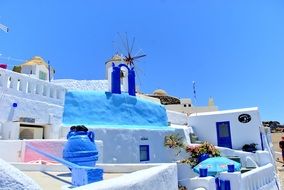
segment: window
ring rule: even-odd
[[[186,104],[184,104],[184,107],[186,107]]]
[[[47,80],[47,73],[43,72],[44,71],[39,71],[39,79],[43,80]]]
[[[219,136],[222,137],[229,137],[230,135],[229,128],[229,124],[227,123],[221,123],[223,124],[219,125]]]
[[[140,145],[140,162],[145,161],[149,161],[150,160],[149,151],[149,145]]]

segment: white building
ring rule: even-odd
[[[193,113],[207,112],[216,111],[218,110],[217,106],[215,106],[213,98],[209,98],[207,106],[196,106],[192,104],[192,100],[189,98],[179,98],[168,95],[166,91],[161,89],[158,89],[154,91],[152,95],[147,95],[154,98],[160,99],[162,104],[165,105],[166,109],[172,111],[183,113],[189,115]]]
[[[195,133],[201,141],[207,141],[218,146],[224,156],[239,156],[244,167],[249,166],[253,162],[257,168],[245,174],[224,172],[220,174],[220,180],[230,180],[232,190],[261,189],[278,189],[273,161],[267,140],[261,126],[261,122],[257,108],[197,113],[216,110],[213,99],[209,99],[208,107],[193,107],[190,99],[180,99],[169,96],[164,92],[156,94],[161,102],[170,100],[171,104],[165,104],[166,109],[160,103],[148,101],[125,94],[120,94],[85,92],[89,90],[105,91],[108,81],[90,81],[60,80],[52,83],[38,79],[45,79],[43,72],[47,71],[46,63],[36,57],[40,62],[27,62],[20,67],[28,75],[24,75],[0,68],[0,138],[5,140],[0,141],[0,157],[10,162],[20,162],[20,165],[32,170],[31,164],[24,158],[29,156],[26,150],[26,140],[17,140],[22,138],[41,139],[54,139],[52,140],[34,140],[36,144],[51,145],[53,152],[60,152],[65,141],[58,138],[64,138],[70,129],[70,125],[83,124],[96,133],[97,146],[101,155],[99,161],[107,164],[103,166],[105,171],[110,170],[118,172],[133,173],[116,178],[116,183],[107,180],[95,183],[77,189],[105,189],[106,185],[115,190],[132,190],[134,182],[137,188],[171,190],[177,189],[177,183],[184,185],[189,189],[205,188],[210,189],[216,189],[215,178],[211,176],[204,178],[199,178],[189,167],[183,170],[175,164],[159,165],[163,162],[174,162],[177,156],[175,152],[164,147],[164,140],[166,135],[177,133],[184,138],[184,143],[191,144],[190,134]],[[242,145],[256,142],[258,151],[254,153],[240,151]],[[69,94],[65,94],[66,90],[82,90],[83,94]],[[66,125],[62,127],[62,118],[64,107],[68,109],[64,110]],[[111,70],[110,62],[106,67]],[[68,123],[68,118],[75,119]],[[141,167],[154,167],[147,169]],[[156,163],[157,167],[152,164]]]
[[[109,82],[108,83],[109,87],[109,91],[111,91],[111,81],[112,67],[113,63],[116,67],[117,66],[120,64],[126,64],[126,62],[124,60],[123,55],[120,55],[116,54],[109,60],[105,63],[106,69],[106,78]],[[121,67],[121,91],[124,92],[128,92],[128,72],[127,68],[123,67]]]
[[[47,63],[44,60],[44,59],[38,56],[34,56],[33,58],[15,68],[18,68],[18,72],[28,75],[35,78],[43,80],[48,81],[52,80],[54,77],[55,70]]]
[[[23,129],[30,129],[34,131],[33,134],[38,138],[59,138],[60,132],[60,127],[62,119],[63,109],[65,94],[65,88],[54,84],[25,75],[8,70],[0,68],[0,113],[0,139],[16,139],[27,138],[24,133],[20,134]],[[28,132],[31,138],[35,138]]]
[[[195,133],[201,141],[207,141],[217,146],[224,147],[235,149],[241,149],[245,144],[249,144],[256,143],[258,149],[263,149],[263,140],[261,136],[261,128],[263,128],[261,120],[259,115],[258,108],[249,108],[230,110],[202,113],[198,113],[190,115],[188,122],[193,129]]]

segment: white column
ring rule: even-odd
[[[122,79],[122,84],[121,82],[122,86],[122,91],[124,92],[128,92],[128,69],[124,67],[122,67],[121,70],[123,72],[124,76]]]
[[[221,172],[220,174],[220,178],[218,179],[223,180],[229,180],[230,182],[230,184],[231,190],[240,190],[241,188],[241,173],[239,172],[231,172],[233,173],[227,172]]]
[[[33,81],[28,81],[28,93],[34,94],[35,92],[35,83],[34,85]]]
[[[17,90],[18,78],[14,77],[12,77],[11,80],[10,84],[10,88],[15,89],[13,90]]]
[[[24,93],[27,93],[27,79],[26,81],[23,77],[23,79],[21,79],[19,89],[21,91]]]
[[[112,66],[108,68],[108,79],[107,77],[108,81],[108,88],[109,92],[111,92],[112,84],[111,79],[112,81],[112,70],[113,72]]]
[[[50,90],[50,97],[52,98],[56,98],[56,89],[53,87],[51,87]]]
[[[43,85],[41,84],[36,84],[36,94],[41,95],[43,94]]]
[[[44,89],[43,95],[47,97],[50,97],[50,88],[47,84],[46,86],[45,84]]]

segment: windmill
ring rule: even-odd
[[[133,37],[132,42],[130,47],[128,37],[126,32],[125,37],[125,41],[123,38],[119,33],[119,36],[120,38],[124,47],[127,52],[123,59],[126,64],[131,68],[135,66],[134,62],[135,63],[139,59],[146,56],[146,54],[138,54],[141,52],[139,51],[133,56],[132,54],[135,41],[135,37]]]
[[[129,43],[129,39],[126,32],[125,35],[121,35],[119,32],[118,34],[120,45],[115,48],[118,50],[115,55],[109,60],[106,63],[106,76],[108,80],[109,70],[109,68],[112,67],[112,64],[118,65],[122,63],[126,65],[130,69],[135,69],[137,76],[136,74],[139,83],[141,86],[141,83],[139,75],[137,72],[143,73],[141,69],[138,67],[137,62],[141,60],[141,58],[145,57],[146,55],[141,52],[143,52],[140,48],[134,55],[133,53],[134,51],[135,37],[132,38],[131,43]],[[128,73],[126,68],[122,68],[120,73],[121,83],[124,84],[127,80]]]
[[[120,40],[124,48],[124,50],[121,50],[121,48],[117,48],[120,50],[118,51],[117,51],[116,55],[111,58],[113,59],[108,60],[106,63],[106,64],[110,62],[123,62],[128,66],[131,68],[135,67],[135,64],[137,60],[141,58],[147,56],[144,54],[140,54],[141,50],[139,50],[134,56],[133,53],[132,55],[135,41],[135,36],[132,40],[131,45],[129,43],[128,37],[126,33],[124,38],[119,32],[118,35],[120,38]]]

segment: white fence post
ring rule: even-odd
[[[230,182],[230,184],[231,190],[240,190],[241,188],[241,173],[239,172],[231,172],[233,173],[227,172],[221,172],[220,175],[220,180],[229,180]]]

